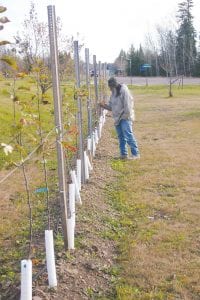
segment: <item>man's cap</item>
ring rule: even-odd
[[[111,87],[116,87],[118,83],[117,82],[116,78],[112,77],[108,80],[108,86]]]

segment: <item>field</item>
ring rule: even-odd
[[[136,120],[134,127],[141,153],[141,160],[129,162],[112,159],[118,152],[117,140],[112,125],[112,119],[108,117],[105,129],[106,136],[100,144],[95,164],[101,166],[101,175],[102,185],[97,193],[101,193],[101,201],[110,207],[107,212],[102,210],[102,202],[96,209],[103,225],[101,229],[101,238],[115,247],[117,255],[112,261],[110,271],[112,286],[112,292],[97,299],[105,299],[132,300],[143,299],[176,299],[195,300],[200,298],[199,272],[200,222],[199,206],[200,198],[199,178],[200,174],[200,162],[199,158],[200,148],[200,86],[194,86],[174,87],[174,98],[168,98],[166,86],[132,87],[135,98]],[[16,266],[25,251],[21,244],[26,244],[27,236],[27,220],[21,221],[27,212],[21,209],[25,202],[24,190],[21,183],[22,178],[16,176],[1,186],[1,226],[0,230],[1,238],[1,262],[3,266],[1,273],[1,282],[8,287],[20,277],[16,274],[20,267]],[[11,122],[12,107],[6,94],[7,89],[5,83],[1,82],[0,111],[3,122],[1,133],[1,142],[9,143],[10,137],[5,125]],[[35,205],[35,244],[33,248],[37,249],[40,238],[38,232],[46,226],[45,206],[40,194],[34,197]],[[97,216],[97,212],[90,216],[82,205],[80,221],[87,225],[87,230],[97,243],[98,234],[93,236],[93,225]],[[32,179],[31,192],[41,185],[43,172],[36,174],[36,161],[34,165],[29,165],[28,176]],[[56,190],[55,159],[50,153],[48,161],[49,175],[52,189]],[[46,112],[51,112],[51,106],[44,106],[42,114],[45,119],[45,133],[52,129]],[[73,299],[95,299],[95,289],[87,288],[87,297]],[[42,249],[41,254],[35,261],[35,265],[42,265],[44,260],[44,254]],[[99,178],[91,179],[95,189],[99,183]],[[57,240],[57,249],[61,250],[59,246],[62,242],[59,234]],[[55,196],[52,196],[52,209],[55,209]],[[71,299],[60,297],[58,289],[57,296],[51,299]],[[112,175],[108,177],[106,171],[112,167]],[[96,193],[92,198],[95,204],[99,197]],[[77,252],[82,245],[78,240],[77,245]],[[6,170],[2,167],[1,176],[5,174]],[[87,186],[92,192],[92,185]],[[0,156],[3,160],[3,151]]]
[[[118,180],[110,186],[108,192],[111,203],[120,213],[121,218],[115,222],[116,230],[121,231],[121,225],[123,230],[118,242],[119,251],[118,264],[123,269],[120,273],[121,283],[117,287],[117,299],[200,299],[199,270],[199,245],[200,212],[199,208],[200,196],[199,178],[200,174],[200,162],[199,158],[200,148],[200,110],[199,87],[186,86],[183,90],[176,88],[174,98],[165,97],[166,92],[160,87],[154,86],[142,91],[138,88],[133,89],[136,95],[136,110],[137,120],[135,124],[135,131],[138,138],[141,150],[141,161],[131,163],[113,162],[112,166],[118,173]]]

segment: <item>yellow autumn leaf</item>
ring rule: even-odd
[[[18,73],[17,72],[17,77],[20,78],[24,78],[26,75],[26,73],[22,72]]]
[[[6,63],[15,70],[17,70],[18,67],[16,62],[15,59],[9,56],[6,55],[2,57],[1,60],[2,61]]]

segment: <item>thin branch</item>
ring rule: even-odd
[[[49,198],[49,194],[48,181],[47,170],[46,161],[44,153],[44,140],[42,135],[41,120],[40,103],[39,90],[39,86],[38,81],[37,79],[37,101],[38,110],[39,126],[40,144],[42,145],[42,149],[43,167],[44,175],[46,191],[46,200],[47,210],[48,226],[49,231],[50,229],[50,211]],[[38,75],[38,79],[39,79],[39,73]]]
[[[27,197],[27,202],[29,210],[29,243],[28,258],[32,257],[31,256],[32,240],[33,231],[32,228],[33,227],[32,212],[32,205],[31,201],[29,185],[28,180],[26,173],[25,166],[22,155],[21,151],[20,150],[20,155],[22,162],[23,160],[22,166],[22,170],[24,178],[25,186]],[[21,147],[22,145],[22,135],[20,133],[19,143]]]
[[[17,166],[16,168],[15,168],[11,171],[4,177],[0,180],[0,184],[2,183],[14,173],[22,166],[22,164],[26,162],[30,159],[31,159],[32,155],[36,152],[37,152],[37,150],[41,148],[42,145],[40,144],[35,148],[34,148],[32,152],[24,159],[22,160],[24,161],[20,161],[20,162]],[[43,140],[43,145],[47,140],[47,139],[51,133],[56,129],[54,127],[46,136]]]

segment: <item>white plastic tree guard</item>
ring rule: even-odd
[[[103,112],[102,121],[103,126],[104,126],[106,119],[105,115],[104,114]]]
[[[45,230],[45,240],[46,258],[47,267],[48,279],[49,287],[51,288],[55,288],[57,285],[56,269],[55,262],[54,246],[53,235],[53,231],[51,230]]]
[[[68,245],[68,249],[71,250],[69,249],[74,249],[74,234],[75,228],[74,224],[74,220],[71,216],[71,218],[67,219],[67,229]]]
[[[83,127],[82,108],[82,104],[81,97],[78,96],[77,99],[77,108],[78,108],[77,112],[78,130],[79,136],[78,134],[79,145],[78,149],[79,157],[81,160],[82,171],[81,173],[82,181],[83,185],[85,183],[84,160],[84,150],[83,131]],[[81,87],[80,74],[80,70],[79,51],[79,46],[78,41],[74,41],[74,58],[75,66],[76,84],[76,88],[80,88]]]
[[[99,134],[99,138],[101,138],[102,132],[102,128],[103,124],[102,117],[100,117],[99,126],[98,130]]]
[[[93,167],[88,156],[89,155],[86,155],[88,167],[89,172],[91,172],[93,169]]]
[[[95,132],[93,132],[92,137],[93,151],[92,155],[93,153],[93,157],[95,157],[96,148],[95,137]]]
[[[77,202],[77,203],[82,204],[81,198],[80,194],[79,187],[77,180],[76,174],[74,170],[72,170],[71,169],[70,174],[72,181],[72,183],[76,184],[75,185],[75,198]]]
[[[29,258],[28,260],[22,260],[21,263],[21,296],[20,300],[32,300],[32,262]]]
[[[74,221],[74,228],[75,226],[75,185],[76,184],[73,183],[69,184],[69,202],[70,218],[72,218]]]
[[[87,155],[86,151],[84,151],[84,155],[85,165],[85,179],[88,180],[89,178],[89,171],[88,162]]]
[[[92,142],[91,138],[88,138],[87,141],[87,149],[89,153],[91,153],[92,147]]]
[[[77,159],[76,172],[77,180],[79,188],[79,192],[81,189],[81,168],[82,164],[81,166],[81,160],[79,159]]]
[[[98,131],[96,127],[95,129],[95,143],[98,144],[99,140]]]
[[[108,112],[108,110],[104,109],[104,115],[106,116]]]

